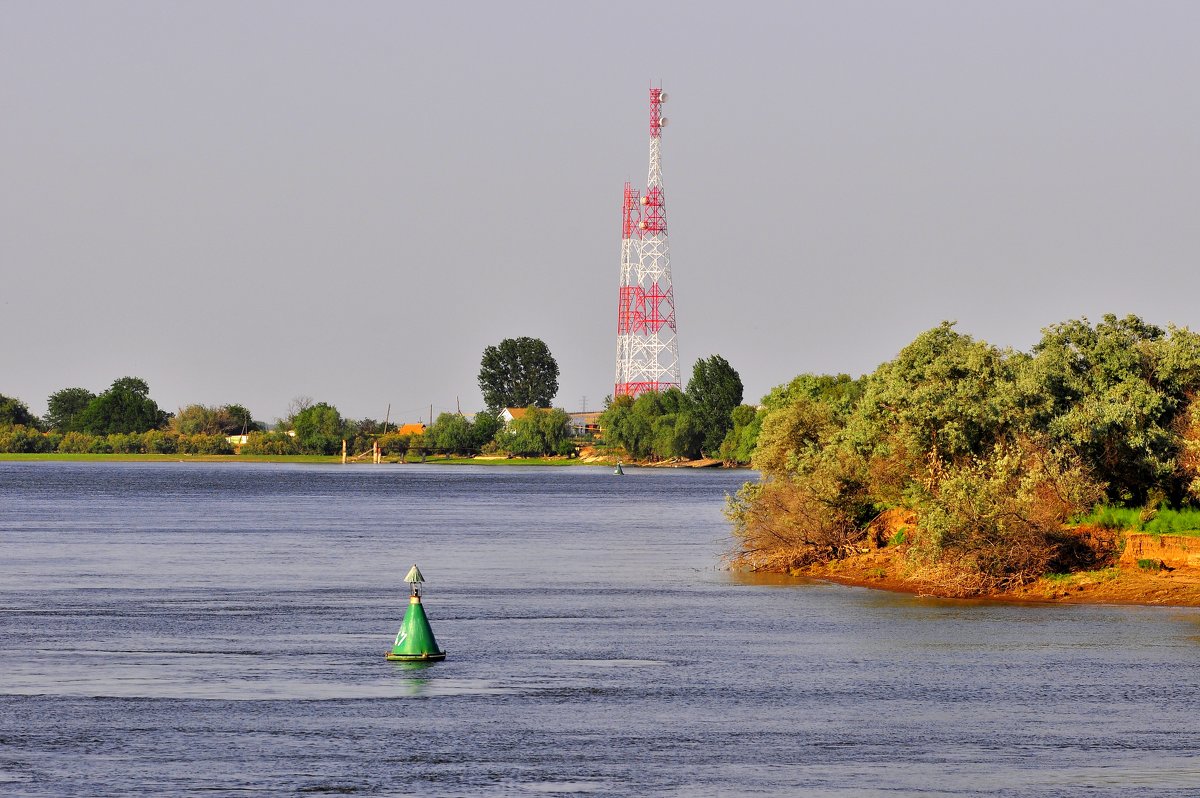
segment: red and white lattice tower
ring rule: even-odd
[[[624,196],[615,383],[613,396],[635,396],[647,391],[660,391],[681,386],[680,379],[676,323],[661,169],[661,132],[668,122],[660,110],[668,96],[659,87],[650,90],[650,150],[647,186],[644,196],[626,183]]]

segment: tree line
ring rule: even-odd
[[[370,419],[359,421],[343,419],[334,407],[301,397],[293,402],[287,417],[278,421],[274,431],[255,419],[244,405],[234,403],[217,406],[190,404],[172,414],[162,410],[150,396],[148,383],[140,377],[121,377],[100,394],[78,387],[60,389],[48,397],[46,415],[39,419],[18,399],[0,396],[0,452],[19,452],[193,454],[233,454],[235,448],[226,438],[246,434],[250,442],[242,449],[247,453],[296,454],[332,454],[344,437],[362,444],[383,426]]]
[[[150,398],[148,382],[138,377],[121,377],[99,395],[85,388],[65,388],[49,395],[45,418],[36,418],[21,400],[0,396],[0,452],[26,452],[190,454],[234,454],[230,436],[247,436],[235,451],[256,455],[338,454],[345,440],[349,454],[358,455],[378,445],[385,455],[405,457],[411,452],[467,455],[497,453],[525,456],[570,456],[591,439],[578,437],[567,412],[549,406],[558,390],[558,365],[546,344],[536,337],[509,338],[483,350],[478,380],[487,407],[471,416],[444,412],[423,432],[402,434],[373,419],[345,419],[334,405],[299,396],[272,428],[254,418],[245,406],[234,403],[216,406],[192,404],[167,414]],[[743,386],[738,374],[723,357],[715,355],[697,361],[687,388],[613,399],[600,419],[609,443],[634,458],[694,458],[706,454],[732,461],[749,462],[760,417],[754,408],[741,405]],[[501,416],[506,407],[519,410],[508,424]]]
[[[1068,523],[1101,502],[1144,509],[1144,513],[1200,503],[1200,335],[1179,327],[1160,328],[1137,317],[1106,315],[1097,325],[1080,318],[1047,327],[1030,353],[1003,349],[958,332],[949,321],[920,335],[894,358],[864,377],[802,375],[770,392],[755,422],[753,464],[763,475],[731,500],[728,511],[740,543],[739,560],[752,566],[783,569],[843,556],[863,543],[880,513],[894,508],[910,516],[908,560],[911,569],[946,592],[964,594],[1003,590],[1052,572],[1090,566],[1104,555],[1072,535]]]
[[[246,435],[246,442],[236,448],[242,453],[266,455],[339,454],[344,440],[351,455],[367,452],[378,444],[385,455],[405,456],[410,452],[464,454],[500,452],[529,456],[570,454],[575,451],[569,415],[548,406],[557,392],[558,366],[545,343],[533,338],[506,339],[484,350],[479,379],[488,407],[470,418],[460,414],[443,413],[424,432],[402,434],[373,419],[354,420],[343,417],[334,405],[302,396],[292,401],[287,414],[272,427],[254,419],[246,407],[236,403],[217,406],[190,404],[171,414],[162,410],[150,397],[148,383],[139,377],[121,377],[99,395],[85,388],[65,388],[49,395],[46,416],[37,418],[21,400],[0,395],[0,452],[20,452],[192,454],[232,454],[236,449],[228,437]],[[525,414],[505,425],[500,414],[505,407],[527,408]]]
[[[744,429],[755,415],[755,408],[742,406],[743,384],[737,371],[720,354],[697,360],[685,391],[673,387],[661,392],[649,391],[635,397],[619,396],[612,399],[599,419],[607,444],[623,448],[632,458],[662,460],[676,458],[694,459],[706,455],[732,461],[750,461],[750,451],[740,449]]]

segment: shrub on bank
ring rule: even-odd
[[[91,451],[94,440],[94,436],[85,433],[72,431],[64,434],[56,450],[62,453],[78,454],[87,453]]]
[[[1067,534],[1064,526],[1098,501],[1142,509],[1098,511],[1091,526],[1163,532],[1200,525],[1200,511],[1192,518],[1162,509],[1197,502],[1200,476],[1200,334],[1181,328],[1160,329],[1135,317],[1106,316],[1098,325],[1082,319],[1048,327],[1030,353],[1001,349],[957,332],[949,321],[920,335],[893,359],[857,381],[808,375],[767,395],[752,462],[763,474],[761,483],[738,494],[729,509],[740,544],[738,562],[755,567],[786,567],[814,556],[832,560],[846,555],[827,541],[826,529],[862,523],[831,514],[845,503],[861,501],[877,512],[899,507],[915,516],[906,553],[912,577],[952,595],[1009,590],[1059,568],[1107,561],[1108,542]],[[828,471],[832,454],[840,451],[863,462],[852,475]],[[753,423],[748,411],[740,411],[745,429]]]
[[[408,450],[412,447],[414,435],[404,435],[393,433],[381,435],[378,440],[383,454],[397,456],[404,456]]]
[[[198,434],[189,436],[179,436],[178,443],[178,452],[186,454],[201,455],[225,455],[234,453],[233,446],[226,440],[225,436],[218,434],[209,435]]]
[[[240,453],[251,455],[265,455],[269,456],[292,455],[299,453],[299,446],[296,442],[295,438],[284,433],[274,432],[276,433],[252,433],[248,436],[247,443],[241,446]]]
[[[118,433],[107,436],[107,442],[110,449],[113,453],[126,454],[139,454],[143,452],[142,439],[142,435],[134,433]]]
[[[142,451],[151,454],[172,454],[178,452],[178,436],[166,433],[159,430],[151,430],[141,435],[141,443]]]
[[[22,425],[15,425],[0,429],[0,451],[7,453],[33,453],[53,451],[53,443],[50,438],[36,429]]]
[[[919,501],[918,533],[912,554],[921,566],[930,566],[923,576],[949,594],[972,594],[1007,590],[1042,577],[1059,553],[1059,537],[1065,523],[1103,495],[1103,485],[1094,479],[1077,454],[1049,447],[1042,442],[1023,437],[1009,443],[1000,443],[985,455],[941,468],[933,468]]]

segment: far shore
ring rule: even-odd
[[[122,454],[56,453],[0,453],[0,461],[19,462],[49,461],[66,462],[152,462],[249,463],[343,464],[341,455],[238,455],[146,454]],[[513,457],[484,455],[479,457],[416,456],[408,460],[390,456],[384,458],[382,464],[406,465],[411,464],[443,465],[522,466],[587,466],[613,468],[618,460],[613,457]],[[656,463],[642,463],[620,460],[627,467],[682,468],[720,467],[721,463],[716,460],[682,461],[668,461]],[[347,458],[346,465],[374,465],[369,457]]]
[[[219,463],[342,464],[341,455],[236,455],[146,454],[10,453],[0,453],[0,461],[30,462],[37,461],[81,462],[172,462]],[[504,459],[482,458],[456,458],[428,457],[423,460],[415,457],[407,462],[395,457],[385,457],[381,464],[418,464],[459,465],[463,464],[482,465],[546,465],[553,466],[576,465],[603,465],[594,463],[584,463],[577,459],[559,458],[512,458]],[[351,466],[373,465],[369,457],[359,459],[347,458],[345,465]]]

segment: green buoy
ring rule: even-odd
[[[614,472],[615,475],[625,475],[621,464],[619,460],[618,460],[615,467]]]
[[[410,601],[393,647],[386,655],[388,661],[418,662],[427,662],[443,660],[447,654],[438,647],[435,637],[421,603],[419,583],[425,581],[415,563],[406,576],[404,581],[411,585]]]

